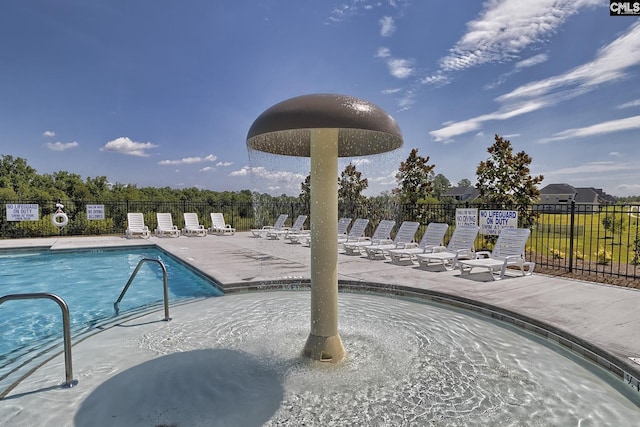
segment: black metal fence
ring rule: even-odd
[[[518,212],[518,226],[531,228],[532,232],[526,251],[527,258],[540,266],[560,274],[567,273],[634,280],[640,279],[640,208],[634,205],[613,205],[609,206],[563,204],[508,207]],[[146,226],[153,231],[157,225],[156,212],[170,212],[178,229],[183,227],[183,212],[195,212],[206,229],[211,226],[210,212],[222,212],[228,224],[240,231],[272,224],[281,213],[289,215],[289,224],[300,214],[309,214],[308,206],[295,202],[276,202],[244,204],[224,204],[154,201],[63,201],[0,201],[5,209],[0,208],[0,238],[94,235],[124,235],[127,225],[127,212],[143,212]],[[450,237],[456,223],[456,210],[460,208],[472,208],[480,210],[502,209],[498,206],[483,205],[463,206],[456,204],[402,205],[391,202],[368,202],[360,204],[340,203],[338,215],[354,218],[368,218],[370,222],[367,234],[371,234],[380,219],[394,219],[398,225],[405,220],[418,221],[422,224],[415,239],[420,238],[429,222],[444,222],[450,225],[445,241]],[[57,227],[52,220],[58,202],[63,204],[69,222],[64,228]],[[26,221],[13,208],[29,204],[37,205],[37,212]],[[491,249],[496,236],[480,234],[476,241],[476,249]],[[87,205],[100,205],[105,219],[90,219],[87,214]]]

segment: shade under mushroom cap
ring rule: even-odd
[[[254,121],[247,135],[247,146],[252,149],[274,154],[305,157],[310,157],[310,129],[317,129],[338,128],[338,157],[350,157],[377,154],[394,150],[402,146],[403,141],[401,131],[393,118],[379,107],[367,101],[349,96],[333,94],[312,94],[291,98],[274,105],[265,111]]]

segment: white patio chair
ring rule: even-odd
[[[356,219],[356,220],[346,236],[340,235],[338,238],[338,244],[343,244],[349,242],[356,242],[361,240],[364,236],[366,228],[370,220],[362,218]]]
[[[434,247],[442,246],[444,237],[449,225],[445,223],[429,223],[419,243],[407,244],[402,248],[389,250],[389,255],[393,263],[399,264],[406,260],[410,261],[413,265],[413,257],[419,254],[427,253],[432,251]]]
[[[279,239],[281,236],[285,239],[287,239],[291,233],[291,235],[302,232],[304,229],[304,224],[309,216],[305,215],[298,215],[291,227],[282,227],[279,229],[275,229],[267,230],[266,237],[274,240]]]
[[[173,224],[172,217],[171,213],[156,213],[157,221],[157,227],[155,230],[155,235],[158,237],[168,236],[171,237],[178,237],[180,234],[180,230]]]
[[[276,229],[277,230],[282,229],[286,220],[289,216],[286,214],[280,214],[273,226],[264,226],[258,229],[252,229],[251,232],[254,237],[263,237],[270,230]]]
[[[509,266],[518,266],[523,276],[532,274],[535,266],[535,262],[525,262],[524,252],[526,243],[530,234],[530,230],[525,228],[503,228],[500,233],[492,251],[482,251],[476,252],[476,258],[469,260],[458,260],[457,263],[460,269],[462,275],[469,275],[474,268],[478,268],[487,269],[491,274],[492,280],[498,280],[503,279]]]
[[[455,228],[447,247],[439,246],[434,248],[432,252],[420,254],[416,255],[420,267],[427,267],[434,263],[442,266],[447,270],[453,270],[457,265],[458,260],[474,258],[475,254],[474,249],[474,243],[478,233],[479,226],[459,226]]]
[[[231,235],[235,234],[235,228],[232,228],[230,224],[226,224],[223,213],[219,212],[212,212],[210,214],[212,225],[209,229],[209,233],[219,235]]]
[[[413,242],[416,232],[420,224],[419,222],[403,221],[393,241],[376,245],[365,246],[364,248],[367,255],[371,260],[380,259],[385,259],[385,256],[390,250],[395,249],[403,248],[408,244]]]
[[[184,223],[183,234],[187,236],[198,236],[203,237],[207,235],[207,231],[203,225],[199,224],[197,213],[183,213]]]
[[[144,217],[142,213],[127,213],[127,222],[128,226],[125,232],[127,238],[137,237],[148,238],[150,237],[150,231],[148,227],[144,224]]]
[[[371,238],[365,237],[353,242],[344,242],[343,247],[347,255],[354,255],[361,254],[361,249],[367,246],[382,244],[391,242],[390,234],[396,222],[392,220],[381,220],[377,226]]]
[[[293,243],[298,242],[304,243],[310,245],[311,238],[311,234],[310,230],[303,230],[293,234],[289,234],[287,238]],[[351,223],[352,219],[347,217],[338,219],[337,230],[337,234],[338,240],[347,238],[347,232],[348,228]],[[362,233],[364,233],[364,229],[363,227]]]

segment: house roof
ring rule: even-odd
[[[570,185],[565,183],[559,183],[557,184],[550,184],[541,189],[540,192],[542,194],[576,194],[576,189]]]
[[[459,186],[457,187],[453,187],[443,194],[443,196],[452,197],[456,198],[458,200],[463,201],[476,199],[480,194],[479,190],[475,187],[463,186]]]
[[[602,190],[591,187],[574,187],[565,183],[556,183],[554,184],[549,184],[540,190],[540,195],[575,195],[574,200],[579,203],[603,203],[608,204],[615,203],[615,199],[613,196],[609,195]]]
[[[576,188],[576,194],[575,199],[576,203],[593,203],[597,202],[597,192],[592,188]]]

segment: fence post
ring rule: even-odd
[[[571,201],[570,225],[570,232],[569,239],[570,237],[569,248],[569,273],[572,273],[573,269],[574,235],[575,211],[575,200]]]

